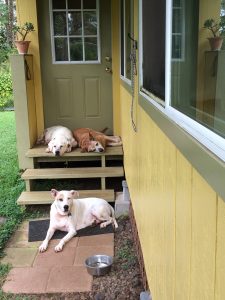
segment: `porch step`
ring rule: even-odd
[[[22,193],[18,199],[17,202],[18,205],[29,205],[50,204],[54,201],[53,200],[49,191],[38,191],[26,192],[27,191],[23,192]],[[82,198],[91,197],[95,197],[102,198],[109,202],[114,202],[115,200],[114,190],[80,190],[79,193],[79,197]]]
[[[45,157],[56,159],[59,161],[67,158],[71,158],[88,157],[92,157],[111,156],[123,156],[123,151],[122,146],[110,147],[106,147],[106,148],[105,152],[98,153],[96,152],[88,152],[82,153],[80,148],[75,148],[72,152],[66,153],[64,153],[64,155],[60,157],[55,157],[52,153],[48,153],[44,150],[46,150],[46,146],[40,145],[42,146],[36,146],[31,149],[27,150],[26,156],[30,158],[47,158]]]
[[[116,177],[120,177],[124,176],[124,172],[123,167],[94,167],[88,168],[61,168],[39,169],[27,169],[22,175],[22,179],[26,180],[37,179],[59,179],[90,178],[97,178]]]

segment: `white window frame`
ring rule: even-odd
[[[123,54],[124,62],[124,69],[123,71],[124,75],[121,74],[122,73],[121,66],[121,59],[120,61],[120,78],[124,81],[129,85],[131,85],[131,79],[127,78],[126,75],[126,63],[127,65],[126,54],[127,53],[126,50],[127,50],[126,45],[126,24],[125,26],[126,20],[126,8],[125,4],[126,0],[121,0],[119,1],[123,1],[123,9],[124,9],[123,13],[123,17],[124,23],[123,21],[124,28],[123,26],[124,42],[124,56]],[[120,44],[121,42],[121,29],[120,31]],[[132,0],[131,1],[131,12],[133,8],[132,7]],[[120,18],[121,16],[121,5],[120,7]],[[120,30],[121,28],[121,19],[120,21]],[[121,52],[121,48],[120,46],[120,50]],[[120,58],[122,57],[120,54]],[[121,44],[120,45],[121,47]],[[131,71],[132,73],[132,70]]]
[[[196,140],[218,157],[225,163],[225,139],[217,134],[186,115],[180,112],[171,106],[171,68],[172,40],[172,0],[166,0],[166,23],[165,60],[165,102],[157,99],[150,93],[146,93],[142,90],[143,82],[143,74],[142,69],[143,57],[142,22],[142,0],[140,0],[139,3],[139,51],[139,85],[140,87],[139,94],[145,98],[165,115],[188,133]]]
[[[49,9],[50,27],[51,41],[52,59],[52,63],[55,64],[100,64],[101,62],[100,31],[100,19],[99,15],[100,13],[99,4],[99,0],[96,0],[96,9],[83,9],[83,1],[81,1],[81,9],[68,9],[68,3],[66,0],[66,9],[53,9],[52,4],[53,0],[49,0]],[[81,11],[81,12],[88,11],[96,11],[97,23],[98,23],[97,30],[97,35],[84,35],[83,28],[83,16],[82,19],[82,35],[76,36],[77,35],[72,35],[70,36],[68,32],[68,19],[66,20],[67,24],[67,35],[65,36],[59,36],[67,38],[68,52],[68,60],[66,61],[56,61],[55,52],[55,47],[53,21],[53,12],[57,11],[55,12],[65,11],[67,14],[69,10],[70,12]],[[97,43],[98,59],[93,61],[86,61],[85,58],[85,53],[84,46],[83,47],[83,60],[81,61],[71,61],[70,58],[70,43],[69,39],[70,37],[74,37],[81,38],[82,40],[82,44],[84,45],[84,37],[96,37],[97,39]]]

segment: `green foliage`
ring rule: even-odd
[[[219,20],[215,20],[212,18],[205,20],[203,28],[210,30],[211,34],[212,32],[213,37],[221,36],[225,34],[225,16],[221,16]]]
[[[31,22],[26,22],[21,26],[14,26],[13,30],[15,33],[19,33],[17,35],[18,40],[20,40],[24,41],[26,38],[27,34],[33,31],[35,31],[34,26]]]
[[[4,247],[7,241],[11,235],[25,216],[24,210],[16,204],[16,200],[24,189],[25,186],[23,181],[21,180],[18,165],[16,144],[15,125],[15,121],[14,112],[0,112],[0,141],[1,147],[0,166],[1,164],[0,173],[0,187],[1,185],[0,194],[0,216],[6,217],[6,222],[1,226],[0,231],[0,256],[2,256]]]
[[[13,46],[9,44],[7,40],[7,32],[8,16],[8,9],[7,5],[3,2],[0,1],[0,65],[7,60],[10,54],[13,50],[12,47]]]
[[[116,259],[120,260],[122,267],[122,268],[126,270],[137,263],[137,258],[135,254],[131,249],[132,249],[133,242],[131,240],[127,239],[128,240],[125,240],[123,244],[119,250],[118,248],[117,255]]]
[[[13,98],[12,87],[12,83],[11,74],[9,70],[2,70],[4,71],[0,71],[0,110],[1,110],[6,107],[12,106],[13,104]]]

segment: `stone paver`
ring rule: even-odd
[[[14,267],[25,267],[32,266],[33,262],[38,251],[37,252],[37,248],[7,248],[5,249],[6,255],[1,261],[1,263],[6,264],[10,264]]]
[[[75,250],[76,248],[69,247],[65,247],[62,252],[56,252],[55,253],[54,248],[48,248],[47,251],[46,251],[42,253],[38,253],[34,261],[33,265],[34,267],[38,266],[39,267],[43,266],[47,267],[62,266],[69,266],[73,265],[75,257]]]
[[[78,246],[91,246],[108,245],[113,245],[114,243],[114,234],[112,233],[108,233],[110,234],[104,234],[89,236],[80,237],[79,239]]]
[[[77,247],[79,238],[77,237],[75,237],[73,238],[64,245],[64,249],[68,247]],[[51,248],[55,248],[55,247],[60,241],[60,239],[53,239],[55,240],[50,240],[48,247]]]
[[[46,291],[47,293],[60,292],[78,292],[91,291],[92,284],[93,278],[88,274],[86,269],[85,267],[77,266],[71,266],[69,267],[62,267],[52,268],[50,274]]]
[[[28,242],[28,236],[27,231],[23,230],[19,230],[15,232],[15,233],[9,241],[7,245],[7,247],[12,248],[12,247],[15,248],[38,248],[41,243],[40,241],[34,242]]]
[[[34,293],[38,294],[42,293],[47,295],[49,293],[78,292],[91,291],[93,277],[88,274],[84,264],[85,259],[91,255],[98,254],[107,254],[113,256],[114,252],[114,234],[107,234],[72,238],[64,247],[62,252],[56,253],[54,250],[55,246],[59,243],[59,239],[50,241],[47,251],[43,253],[39,253],[38,248],[41,242],[34,242],[30,243],[27,241],[28,237],[28,222],[26,221],[12,237],[9,242],[5,250],[6,255],[1,261],[1,263],[8,263],[12,264],[13,268],[8,275],[3,287],[3,291],[18,294],[22,293],[26,294],[30,294]]]
[[[31,293],[45,293],[48,279],[50,271],[50,269],[46,268],[40,268],[36,267],[38,268],[13,268],[8,275],[7,279],[2,288],[4,292],[9,292],[17,294],[20,293],[30,294]]]
[[[85,260],[90,256],[98,254],[104,254],[108,255],[113,256],[113,247],[111,246],[107,246],[101,245],[103,246],[83,246],[77,247],[75,258],[74,265],[84,265]]]

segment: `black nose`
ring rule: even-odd
[[[55,154],[57,156],[59,156],[60,155],[60,151],[56,151]]]
[[[103,152],[105,150],[101,148],[100,147],[99,152]]]
[[[68,211],[69,207],[68,205],[64,205],[64,210],[67,211]]]

